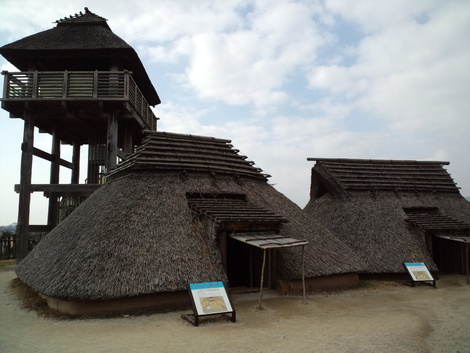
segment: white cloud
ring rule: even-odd
[[[225,32],[223,27],[216,26],[209,32],[204,27],[175,40],[175,44],[169,46],[170,50],[158,46],[150,50],[156,60],[175,62],[179,56],[188,56],[189,64],[186,70],[186,81],[202,98],[219,100],[232,104],[252,104],[259,107],[282,103],[288,96],[282,89],[290,74],[302,66],[314,61],[317,49],[325,40],[312,18],[315,9],[305,3],[281,1],[268,3],[261,1],[254,3],[254,10],[243,19],[233,20],[234,28]]]
[[[195,131],[199,130],[201,125],[200,119],[206,112],[202,110],[193,109],[189,106],[182,106],[169,101],[158,106],[154,111],[155,115],[161,119],[158,123],[158,130],[185,133],[200,133]]]
[[[341,16],[347,19],[363,22],[374,10],[379,18],[390,10],[387,21],[374,27],[375,31],[364,37],[360,42],[356,50],[356,60],[351,66],[328,65],[313,67],[309,77],[310,88],[329,90],[333,94],[341,93],[365,114],[370,114],[389,123],[391,128],[402,132],[411,129],[453,132],[460,127],[467,127],[466,131],[470,130],[468,119],[464,118],[470,110],[470,102],[464,97],[469,95],[470,72],[468,64],[470,60],[470,46],[464,44],[470,30],[470,13],[467,6],[442,5],[428,12],[426,21],[418,23],[415,18],[420,13],[416,10],[426,6],[420,3],[399,15],[398,9],[403,7],[405,3],[393,2],[392,9],[382,3],[367,3],[361,2],[349,12],[341,10]],[[333,1],[328,4],[339,4]],[[333,7],[339,12],[339,7]]]
[[[345,21],[354,23],[358,26],[365,32],[370,34],[395,25],[408,22],[412,20],[426,21],[428,11],[431,11],[442,2],[438,0],[416,0],[412,1],[406,0],[382,1],[370,0],[357,0],[352,4],[345,5],[344,1],[338,0],[325,0],[325,7],[333,13],[338,15]]]
[[[353,98],[362,93],[369,88],[369,80],[372,72],[369,70],[364,70],[364,67],[358,66],[347,67],[334,64],[329,66],[316,66],[312,68],[308,79],[310,88],[317,89],[325,89],[335,93],[343,94],[349,98]]]
[[[163,63],[175,63],[179,61],[183,58],[187,56],[191,53],[192,43],[191,38],[187,36],[183,36],[179,38],[174,40],[171,45],[159,44],[154,46],[140,45],[139,48],[139,52],[150,57],[152,62]]]
[[[161,119],[158,124],[160,130],[232,139],[234,146],[272,176],[271,181],[282,192],[302,206],[308,201],[311,162],[306,161],[307,157],[378,158],[385,159],[437,159],[450,161],[449,170],[466,195],[470,195],[469,117],[470,47],[467,42],[470,31],[470,2],[458,0],[402,0],[390,1],[358,0],[346,4],[339,0],[200,0],[157,0],[151,3],[141,0],[113,2],[98,0],[90,5],[90,10],[107,19],[112,30],[137,50],[163,102],[154,110]],[[0,19],[0,45],[54,26],[53,21],[84,9],[85,0],[52,0],[47,4],[31,0],[2,0]],[[0,111],[0,130],[5,130],[2,161],[17,172],[22,134],[21,121],[8,119],[6,111]],[[8,174],[0,184],[0,193],[5,199],[11,197],[13,184],[18,183],[18,176]],[[47,151],[49,145],[38,138],[37,145]],[[2,60],[1,69],[16,70]],[[48,168],[36,176],[41,179]]]
[[[120,33],[128,40],[134,42],[149,42],[153,41],[164,42],[170,42],[182,36],[191,35],[195,33],[204,33],[216,31],[222,31],[241,26],[240,20],[237,16],[236,11],[236,6],[241,2],[235,1],[188,1],[184,0],[172,1],[160,1],[152,3],[155,6],[149,9],[149,3],[145,1],[131,2],[126,3],[121,2],[121,9],[115,12],[112,23],[112,29]],[[124,12],[128,16],[121,16]],[[104,8],[100,12],[106,12]]]

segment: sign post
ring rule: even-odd
[[[424,263],[404,263],[404,266],[411,278],[412,282],[412,286],[415,287],[417,281],[418,282],[433,282],[433,286],[437,289],[436,281],[432,276],[427,267]]]
[[[190,297],[193,310],[193,315],[194,319],[189,315],[182,315],[182,318],[190,322],[195,326],[199,326],[199,317],[213,315],[223,315],[228,317],[232,322],[236,322],[236,313],[224,282],[218,282],[196,283],[188,285],[188,290]]]

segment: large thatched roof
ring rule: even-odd
[[[442,167],[449,162],[345,159],[309,158],[316,161],[312,174],[310,200],[305,209],[343,241],[357,251],[367,264],[367,273],[392,273],[404,271],[402,263],[411,261],[424,262],[433,270],[437,268],[426,246],[424,237],[411,230],[414,226],[423,230],[422,234],[461,234],[469,229],[470,217],[470,203],[461,196],[455,183],[447,171]]]
[[[161,132],[155,133],[147,130],[147,136],[138,147],[135,153],[120,164],[119,169],[109,174],[113,175],[117,173],[122,174],[130,170],[178,171],[182,173],[195,172],[202,172],[214,175],[228,175],[239,177],[253,178],[262,181],[267,181],[268,175],[262,172],[260,168],[254,167],[254,163],[247,160],[247,157],[239,154],[239,150],[233,148],[230,140],[208,137]]]
[[[226,279],[216,238],[220,226],[248,225],[254,223],[265,228],[266,223],[280,228],[280,234],[300,239],[306,239],[311,243],[305,248],[306,260],[305,269],[307,278],[361,271],[364,266],[356,254],[267,182],[267,176],[234,149],[228,140],[194,136],[154,132],[148,134],[143,143],[132,157],[110,176],[108,182],[92,195],[40,242],[17,267],[17,274],[26,283],[39,292],[49,296],[75,300],[109,299],[147,294],[185,290],[187,283],[201,282]],[[290,248],[279,251],[277,272],[280,278],[301,279],[301,249]]]
[[[334,187],[336,193],[359,191],[398,191],[453,193],[459,193],[455,183],[448,173],[442,166],[450,164],[448,162],[432,161],[390,160],[333,159],[323,158],[308,158],[317,162],[315,166],[314,173],[324,180],[328,179],[328,186]],[[322,183],[316,183],[311,186],[315,187]]]
[[[160,99],[147,74],[140,59],[134,49],[122,39],[112,32],[105,19],[91,12],[85,7],[85,13],[76,14],[56,21],[57,26],[51,29],[34,34],[1,47],[0,52],[4,57],[21,71],[30,70],[32,64],[39,71],[60,71],[67,70],[72,71],[109,70],[111,65],[119,64],[121,70],[128,70],[133,72],[133,77],[150,105],[156,105],[160,103]]]

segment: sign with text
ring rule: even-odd
[[[184,319],[194,324],[192,325],[199,326],[199,316],[215,315],[220,314],[229,318],[231,322],[236,322],[236,314],[226,287],[224,282],[220,281],[216,282],[198,283],[188,284],[188,289],[194,313],[193,315],[181,315]]]
[[[405,265],[407,269],[414,281],[432,281],[434,280],[431,274],[424,263],[405,263]]]
[[[410,276],[413,282],[433,282],[434,286],[436,286],[436,283],[433,277],[424,263],[404,263],[404,265]]]
[[[208,315],[222,313],[233,312],[232,307],[223,282],[210,282],[206,283],[189,284],[190,289],[198,315]]]

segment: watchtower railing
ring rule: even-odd
[[[51,71],[11,72],[3,71],[1,74],[5,75],[3,101],[5,102],[12,101],[53,100],[68,101],[79,100],[84,101],[88,100],[109,101],[127,101],[151,131],[156,129],[157,120],[145,98],[135,82],[130,71]]]

